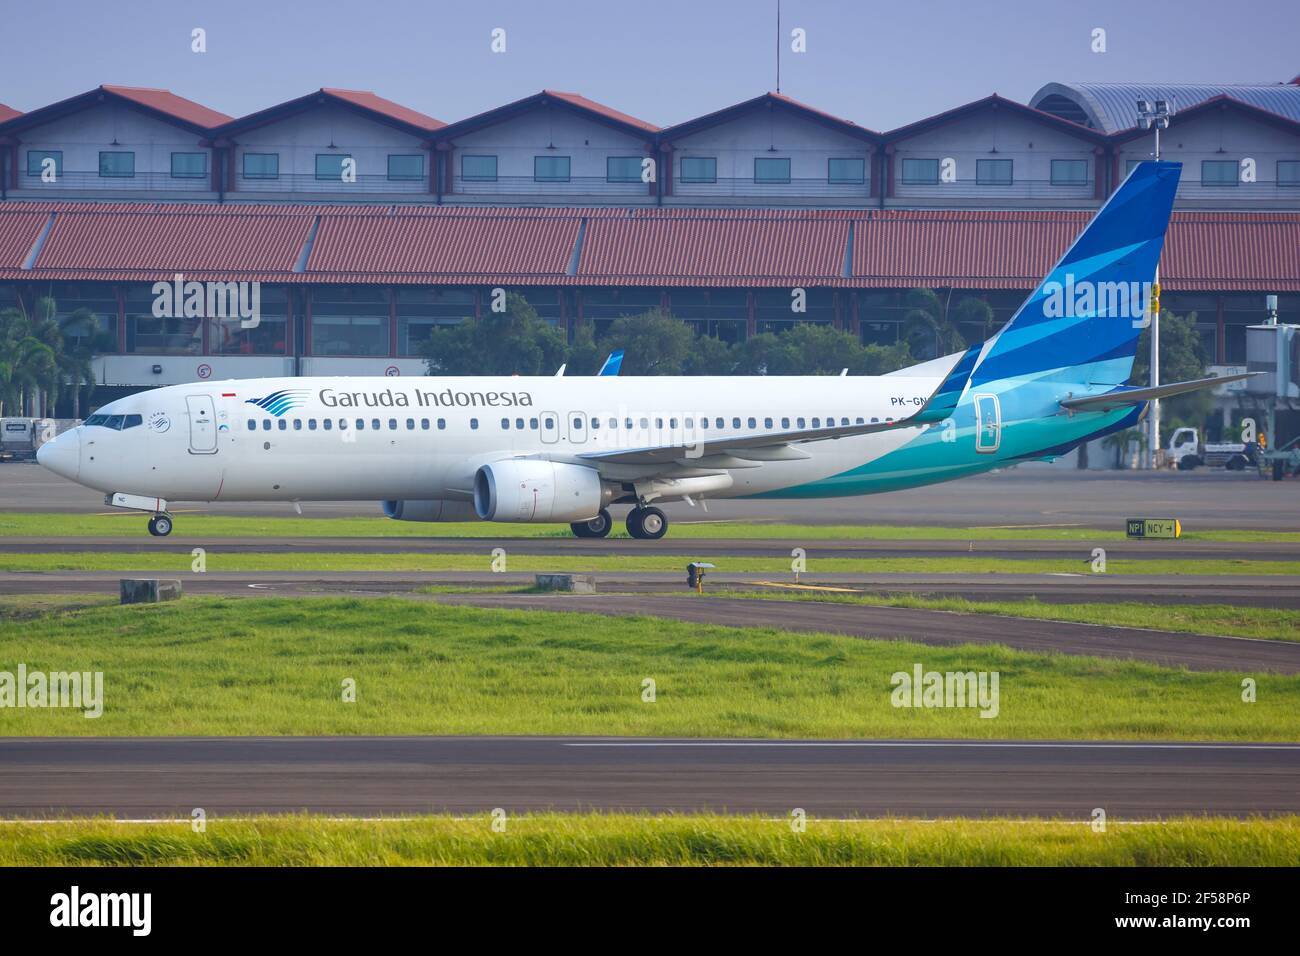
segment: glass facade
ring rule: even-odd
[[[288,292],[284,287],[275,287],[262,284],[259,290],[259,323],[251,328],[244,328],[240,318],[209,317],[209,354],[268,355],[288,355],[288,329],[291,310]]]
[[[318,356],[389,356],[390,305],[388,287],[329,286],[313,289],[311,296],[311,354]]]
[[[582,316],[585,322],[594,322],[598,333],[602,331],[610,321],[626,316],[636,316],[661,307],[662,301],[661,289],[645,287],[620,287],[616,288],[591,288],[581,290]]]
[[[461,287],[449,288],[395,287],[395,306],[397,317],[397,355],[408,357],[419,356],[422,345],[436,328],[456,325],[476,314],[476,298],[474,289]]]
[[[126,327],[126,352],[131,353],[162,354],[201,354],[203,350],[203,320],[198,317],[185,317],[177,313],[183,312],[183,303],[174,305],[160,300],[154,295],[151,284],[127,286],[124,293],[124,308]],[[168,307],[172,315],[154,316],[155,300]]]
[[[70,283],[46,290],[40,290],[39,294],[53,296],[56,302],[57,316],[63,326],[65,341],[72,345],[89,348],[99,353],[115,353],[118,349],[118,299],[114,287],[106,283]],[[90,315],[90,320],[64,324],[71,315],[84,308]]]
[[[698,334],[715,337],[728,342],[742,341],[745,337],[749,312],[747,291],[731,289],[689,289],[675,288],[670,290],[671,310],[675,317],[690,324]]]
[[[804,311],[796,313],[791,306],[797,302],[790,288],[784,287],[776,289],[760,289],[755,292],[755,314],[758,333],[778,333],[797,323],[831,324],[835,317],[833,290],[809,288],[805,289],[803,301]]]

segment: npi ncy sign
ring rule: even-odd
[[[1126,535],[1130,538],[1155,538],[1168,539],[1179,538],[1181,534],[1181,524],[1179,520],[1174,518],[1164,519],[1126,519]]]

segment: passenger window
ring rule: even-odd
[[[678,426],[677,418],[670,418],[669,423],[670,428],[675,430]]]
[[[430,430],[430,420],[426,418],[421,418],[421,430]]]
[[[437,421],[437,426],[439,430],[445,430],[446,424],[445,419],[439,418]]]
[[[841,426],[848,426],[850,423],[848,417],[841,417]]]
[[[787,417],[783,417],[781,420],[781,427],[784,429],[788,429],[790,426],[790,419]]]
[[[322,420],[323,430],[332,430],[333,420],[327,419]]]
[[[501,428],[504,430],[508,430],[510,426],[510,422],[508,418],[501,418]]]
[[[256,430],[257,426],[255,419],[249,419],[247,423],[250,431]]]
[[[406,430],[415,430],[415,423],[414,419],[408,418],[406,421]]]
[[[278,422],[278,429],[283,431],[287,430],[287,426],[288,424],[286,420],[280,419]]]
[[[802,429],[806,427],[806,420],[802,417],[797,417],[797,428]]]
[[[348,427],[348,423],[346,419],[338,419],[338,426],[340,430],[344,430]]]
[[[358,418],[355,423],[357,431],[364,430],[365,424],[364,419]]]
[[[773,418],[768,417],[764,419],[764,427],[769,429],[773,427]]]
[[[707,430],[709,426],[709,420],[705,417],[700,418],[700,424],[702,429]]]
[[[594,431],[599,430],[600,426],[599,419],[595,417],[590,418],[591,425],[591,429]]]
[[[663,425],[663,418],[655,418],[655,425],[656,429],[662,430],[664,426]]]
[[[861,425],[865,424],[864,420],[861,416],[856,419],[856,425]]]
[[[524,425],[524,419],[518,417],[515,421],[515,428],[518,430],[523,430],[525,426]]]
[[[478,430],[478,418],[470,418],[470,426],[472,430]]]
[[[553,419],[548,417],[544,421],[544,427],[549,430],[555,427],[555,423]]]
[[[302,419],[294,419],[293,426],[294,430],[301,430],[302,426]]]
[[[617,429],[617,421],[615,418],[611,418],[608,423],[610,429]]]
[[[529,427],[533,430],[537,430],[539,426],[538,418],[529,418]]]
[[[732,427],[738,430],[741,426],[741,419],[738,417],[734,417],[732,421]]]
[[[262,430],[271,430],[271,423],[270,419],[264,419],[262,422]]]
[[[314,419],[308,419],[308,430],[316,430],[317,426],[317,421]]]
[[[717,428],[721,429],[725,427],[725,422],[723,418],[717,417],[715,420],[715,424]]]
[[[633,427],[633,420],[629,418],[625,420],[625,428],[630,431]]]
[[[757,427],[756,419],[751,416],[748,420],[748,428],[753,429]]]
[[[397,430],[397,419],[388,419],[388,426],[389,430]]]
[[[376,418],[372,420],[372,428],[375,430],[381,430],[381,424],[380,419]]]
[[[820,428],[820,418],[815,416],[812,420],[812,428]]]
[[[686,418],[685,421],[685,429],[694,429],[694,422],[693,418]]]

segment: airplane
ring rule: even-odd
[[[428,377],[402,382],[390,377],[325,377],[234,380],[162,387],[115,400],[38,450],[38,463],[57,474],[105,493],[105,503],[150,514],[149,533],[162,537],[172,531],[171,502],[303,501],[377,499],[388,518],[406,521],[568,522],[576,537],[604,538],[613,528],[609,505],[630,504],[625,527],[634,539],[659,539],[669,530],[662,503],[728,498],[807,498],[862,495],[918,487],[1032,460],[1052,460],[1082,443],[1138,423],[1149,401],[1241,378],[1232,376],[1150,387],[1127,386],[1182,168],[1177,162],[1140,162],[1006,325],[984,343],[883,376],[717,377]]]

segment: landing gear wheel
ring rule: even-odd
[[[626,524],[629,534],[636,539],[655,540],[662,538],[666,534],[668,527],[668,520],[666,516],[660,509],[652,507],[637,507],[628,513]]]
[[[571,528],[575,536],[581,538],[603,538],[609,535],[612,528],[612,518],[608,510],[602,508],[596,517],[587,521],[571,523]]]
[[[154,536],[165,537],[171,533],[173,526],[172,517],[162,514],[152,516],[149,520],[148,525],[149,533]]]

